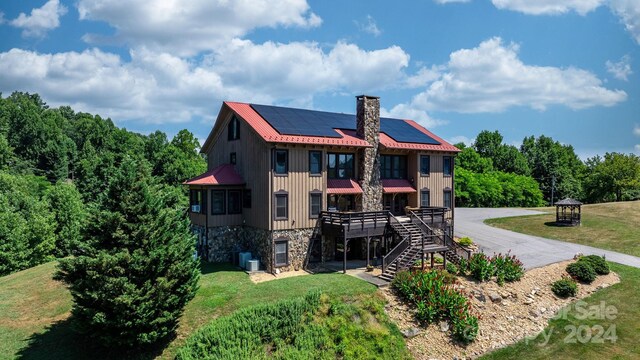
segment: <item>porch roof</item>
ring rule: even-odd
[[[383,193],[409,193],[416,192],[416,190],[408,180],[402,179],[383,179],[381,180],[383,187]]]
[[[363,192],[362,189],[358,183],[352,179],[327,179],[327,194],[360,194]]]
[[[208,171],[200,175],[186,181],[182,184],[191,185],[241,185],[246,184],[244,180],[235,170],[233,165],[227,164],[223,164],[210,171]]]

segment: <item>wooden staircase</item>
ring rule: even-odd
[[[391,229],[403,240],[387,255],[392,257],[396,253],[400,252],[395,259],[390,259],[389,265],[383,266],[383,272],[379,277],[385,280],[392,281],[396,273],[402,270],[410,268],[417,260],[422,259],[423,254],[434,253],[434,252],[443,253],[446,260],[459,265],[461,259],[465,258],[469,259],[470,254],[454,242],[451,233],[445,229],[437,233],[430,227],[415,216],[411,216],[409,221],[390,221]]]

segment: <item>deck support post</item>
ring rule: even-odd
[[[343,273],[346,274],[347,266],[347,238],[346,231],[343,237],[343,241],[344,245],[343,250]]]
[[[442,252],[441,254],[443,258],[443,268],[446,269],[446,264],[447,258],[446,260],[445,252]]]
[[[368,235],[366,239],[367,243],[367,262],[366,266],[369,267],[370,265],[370,238]]]
[[[434,254],[432,251],[430,254],[430,259],[431,269],[433,269],[435,264],[434,263]]]

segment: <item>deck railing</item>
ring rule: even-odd
[[[382,272],[384,272],[388,266],[400,256],[407,248],[411,246],[411,234],[404,224],[403,224],[394,216],[387,211],[389,218],[389,224],[398,234],[402,233],[404,234],[402,240],[390,251],[382,258]]]
[[[379,226],[386,226],[389,220],[390,213],[386,211],[350,212],[336,212],[322,211],[320,214],[324,224],[347,226],[347,231],[358,229],[358,228],[363,229],[372,225],[375,228]]]
[[[413,213],[425,223],[433,225],[446,224],[450,218],[451,210],[446,207],[422,207],[424,208],[415,209],[410,212]]]

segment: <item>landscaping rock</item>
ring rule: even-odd
[[[410,327],[412,328],[401,330],[401,332],[404,337],[410,339],[418,335],[422,332],[419,328],[415,327]]]
[[[445,332],[447,332],[449,330],[450,326],[448,322],[444,321],[440,321],[439,326],[440,327],[440,331]]]
[[[502,297],[498,294],[494,292],[492,292],[488,295],[490,299],[493,303],[499,303],[502,301]]]
[[[502,287],[498,287],[494,280],[482,283],[459,277],[460,284],[466,287],[471,295],[470,300],[473,312],[480,316],[477,340],[466,346],[451,339],[451,325],[447,331],[445,325],[438,322],[428,325],[421,325],[415,318],[415,305],[409,306],[403,302],[393,293],[393,289],[389,288],[381,290],[392,306],[385,308],[391,319],[402,329],[416,328],[422,330],[419,334],[406,340],[407,346],[413,357],[420,360],[433,359],[476,359],[494,348],[500,348],[518,341],[528,336],[535,336],[547,326],[549,318],[553,317],[557,311],[570,303],[583,298],[600,286],[605,287],[620,281],[616,273],[598,277],[592,284],[581,284],[576,297],[566,299],[556,298],[550,290],[551,284],[562,277],[569,262],[565,261],[540,268],[532,269],[526,272],[521,281],[506,284]],[[489,301],[492,295],[499,297],[501,302]],[[502,294],[511,293],[509,297],[503,299]]]

